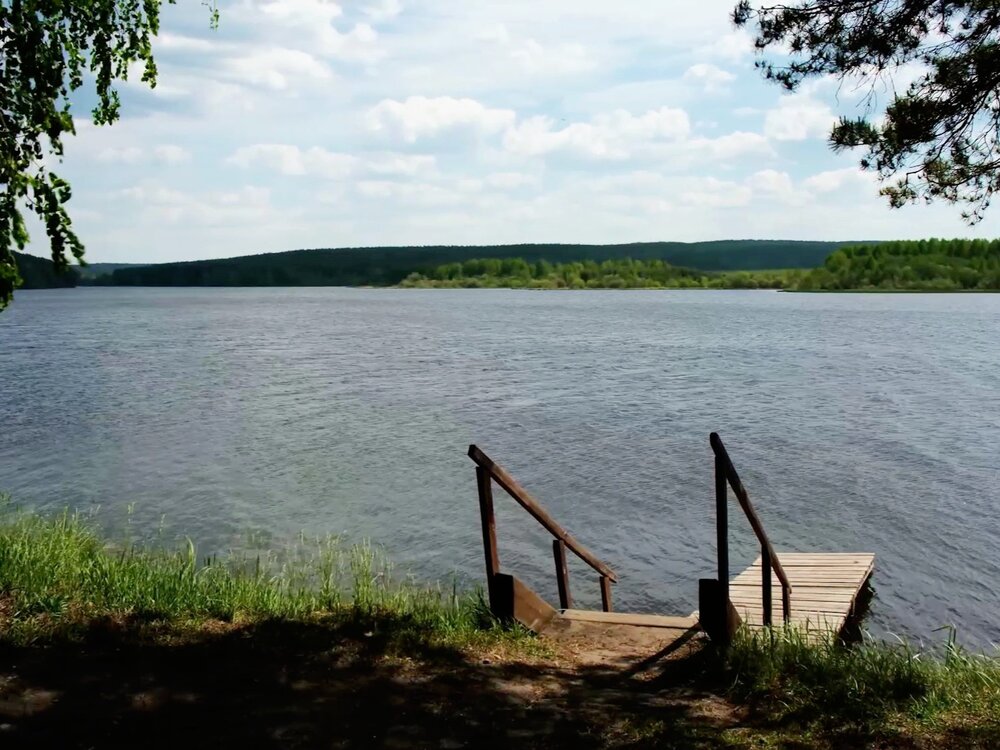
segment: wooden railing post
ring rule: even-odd
[[[763,622],[764,626],[768,627],[772,625],[772,583],[771,579],[772,573],[771,554],[767,547],[762,545],[762,588]],[[785,590],[783,585],[782,592]]]
[[[564,610],[572,608],[572,600],[569,587],[569,582],[565,542],[560,539],[553,539],[553,552],[555,564],[560,608]]]
[[[726,612],[729,605],[729,561],[728,538],[728,497],[727,478],[724,463],[720,456],[716,454],[715,459],[716,524],[717,531],[718,579],[719,583],[718,590],[720,599],[719,612]]]
[[[497,548],[492,492],[493,481],[546,529],[554,537],[553,548],[561,608],[566,609],[572,608],[572,598],[570,594],[566,551],[571,551],[598,573],[604,612],[612,611],[611,584],[618,581],[615,572],[581,544],[567,531],[505,470],[473,444],[469,446],[468,455],[477,465],[477,475],[487,573],[490,589],[490,607],[495,615],[502,618],[513,612],[515,618],[524,623],[516,613],[519,603],[525,611],[532,610],[524,616],[539,620],[533,613],[540,609],[540,599],[512,576],[501,574]],[[549,607],[544,616],[556,611]]]
[[[495,482],[551,534],[554,538],[564,540],[566,547],[600,574],[608,578],[613,582],[617,582],[617,574],[582,545],[552,518],[550,514],[505,470],[473,444],[469,446],[468,456],[480,467],[487,471]]]
[[[611,583],[609,577],[601,575],[600,584],[602,604],[603,611],[608,612],[612,612]]]
[[[791,608],[791,584],[764,530],[761,522],[756,512],[722,441],[718,434],[713,432],[709,437],[715,456],[717,514],[720,519],[724,519],[727,482],[731,487],[761,546],[762,556],[762,599],[764,606],[764,625],[771,625],[773,620],[771,606],[772,599],[771,584],[771,571],[777,576],[782,587],[782,605],[784,623],[789,623]],[[728,602],[728,550],[725,546],[724,529],[720,520],[719,531],[719,561],[720,589],[725,587],[725,601]],[[722,582],[724,560],[726,565],[726,582]]]
[[[492,492],[492,482],[489,472],[482,467],[477,466],[476,470],[484,549],[488,590],[491,610],[497,617],[501,616],[496,586],[496,577],[500,570]]]

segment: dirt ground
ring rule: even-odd
[[[739,722],[739,711],[717,695],[692,688],[699,678],[700,635],[650,629],[610,650],[602,626],[575,624],[548,641],[554,654],[535,659],[421,646],[418,658],[397,658],[386,653],[391,634],[295,623],[274,623],[241,628],[221,627],[215,632],[173,643],[110,626],[97,626],[78,643],[0,649],[0,748],[137,748],[246,747],[257,748],[714,747],[720,731]]]

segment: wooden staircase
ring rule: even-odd
[[[778,558],[720,437],[714,432],[709,438],[715,457],[716,516],[719,578],[699,580],[699,610],[688,617],[612,612],[611,585],[619,580],[613,570],[567,532],[511,475],[475,445],[469,447],[468,455],[476,464],[476,470],[490,607],[497,618],[516,621],[538,634],[558,623],[563,627],[578,623],[599,624],[608,628],[659,629],[686,635],[693,629],[703,629],[714,641],[728,642],[742,623],[751,628],[771,627],[776,619],[816,637],[840,634],[849,620],[860,615],[874,566],[873,553],[784,553]],[[553,536],[552,549],[559,596],[559,609],[553,607],[514,575],[501,572],[493,502],[493,484],[497,484]],[[730,488],[760,543],[761,554],[754,563],[730,581],[728,546],[728,513]],[[567,549],[597,572],[602,602],[601,611],[573,609],[567,562]],[[773,600],[772,590],[780,586],[780,603]]]

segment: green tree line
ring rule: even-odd
[[[444,264],[428,271],[410,273],[400,284],[407,287],[479,288],[500,287],[553,289],[680,288],[741,289],[765,288],[804,291],[872,290],[933,291],[1000,290],[1000,240],[929,239],[917,241],[899,241],[843,247],[830,254],[820,268],[775,270],[711,272],[673,265],[663,260],[618,259],[599,262],[590,260],[561,263],[520,258],[483,258]]]
[[[664,260],[640,260],[628,258],[599,262],[590,260],[564,263],[552,263],[546,260],[530,262],[522,258],[483,258],[445,264],[424,273],[412,273],[403,280],[402,287],[468,288],[609,289],[713,288],[718,289],[751,288],[783,288],[796,285],[805,271],[797,270],[770,271],[708,272],[672,265]]]
[[[897,241],[846,247],[831,253],[822,266],[803,275],[796,288],[819,290],[874,290],[947,291],[1000,290],[1000,240],[964,239],[928,239],[916,241]]]

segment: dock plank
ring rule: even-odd
[[[839,634],[854,610],[858,596],[871,576],[874,566],[874,554],[854,552],[832,553],[787,553],[777,552],[776,555],[789,580],[792,589],[790,624],[821,634]],[[734,577],[730,583],[730,600],[745,623],[752,628],[763,627],[762,562],[759,556],[752,564]],[[781,583],[772,572],[772,620],[775,625],[782,623]]]
[[[697,625],[697,617],[668,616],[585,610],[565,609],[558,615],[565,620],[659,628],[688,629]]]

